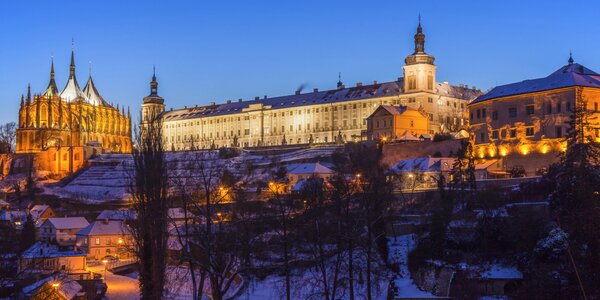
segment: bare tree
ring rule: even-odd
[[[132,207],[138,218],[132,222],[132,233],[135,245],[133,250],[139,261],[140,271],[139,280],[142,299],[161,299],[163,293],[165,278],[167,243],[168,236],[167,229],[168,173],[162,139],[162,123],[159,118],[154,118],[141,125],[137,137],[138,148],[133,151],[134,172],[130,182],[130,190],[132,197]]]
[[[10,122],[5,124],[0,125],[0,153],[13,153],[16,139],[16,132],[17,124],[14,122]]]

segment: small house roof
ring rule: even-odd
[[[129,227],[122,221],[110,220],[106,221],[106,220],[102,221],[96,220],[83,229],[78,232],[77,231],[77,235],[85,235],[89,236],[102,235],[118,235],[129,234]]]
[[[324,166],[317,162],[318,163],[302,163],[298,164],[292,169],[288,171],[288,174],[334,174],[333,170],[330,169]]]
[[[81,229],[86,227],[90,224],[89,223],[85,218],[81,217],[66,217],[62,218],[48,218],[42,225],[43,227],[45,223],[51,224],[54,228],[59,229]]]

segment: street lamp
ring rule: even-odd
[[[60,283],[56,282],[55,282],[51,284],[54,289],[57,290],[58,290],[59,286],[60,288]]]
[[[106,272],[108,260],[107,259],[103,259],[102,262],[104,265],[104,278],[106,281]]]

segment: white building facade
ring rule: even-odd
[[[457,131],[466,126],[467,118],[466,111],[468,102],[480,95],[480,91],[463,85],[457,86],[436,82],[436,67],[434,63],[435,58],[424,51],[425,36],[419,23],[415,37],[415,48],[414,53],[406,57],[403,69],[404,76],[394,81],[382,83],[375,82],[367,85],[360,83],[353,87],[345,87],[341,80],[337,84],[337,89],[322,91],[315,89],[311,92],[298,91],[292,95],[270,98],[266,97],[257,97],[253,100],[228,101],[224,103],[165,111],[164,99],[157,95],[157,81],[154,75],[151,84],[151,94],[145,98],[142,107],[142,122],[146,122],[153,116],[159,115],[163,123],[162,127],[166,150],[182,150],[227,147],[245,147],[357,141],[366,139],[367,119],[380,105],[402,105],[423,111],[428,116],[430,133]]]

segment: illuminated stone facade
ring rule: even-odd
[[[114,107],[107,102],[101,97],[90,75],[84,90],[80,89],[75,74],[74,56],[72,52],[69,79],[64,89],[59,93],[54,77],[54,66],[52,62],[49,84],[43,94],[32,96],[30,87],[26,97],[22,96],[20,105],[18,127],[16,135],[16,153],[36,153],[36,164],[39,169],[56,173],[72,172],[81,166],[85,160],[95,153],[99,152],[131,152],[132,148],[131,139],[131,121],[129,109],[126,113],[124,108]]]
[[[485,158],[503,156],[527,156],[529,160],[551,152],[554,156],[565,148],[564,137],[568,130],[568,121],[576,102],[586,100],[588,109],[597,113],[600,105],[600,75],[575,62],[570,58],[569,63],[547,77],[529,80],[497,87],[475,100],[469,105],[470,125],[476,157]],[[598,129],[588,133],[598,139]],[[597,116],[593,122],[599,123]],[[521,160],[523,164],[527,164],[527,160]],[[547,166],[549,158],[545,158]]]
[[[164,100],[158,96],[156,77],[151,84],[151,94],[145,98],[142,107],[142,121],[146,121],[151,115],[160,114],[163,121],[163,131],[166,149],[173,150],[185,150],[193,147],[201,149],[235,146],[244,147],[316,143],[328,143],[336,141],[352,141],[365,140],[367,136],[367,118],[381,105],[407,106],[424,112],[429,122],[429,133],[456,131],[466,126],[467,104],[482,93],[478,90],[461,85],[457,86],[436,82],[436,69],[434,57],[424,52],[425,36],[419,23],[415,37],[415,52],[405,58],[404,76],[395,81],[364,85],[360,83],[353,87],[346,87],[340,80],[334,90],[304,92],[298,91],[294,95],[248,100],[229,101],[225,103],[164,111]]]

